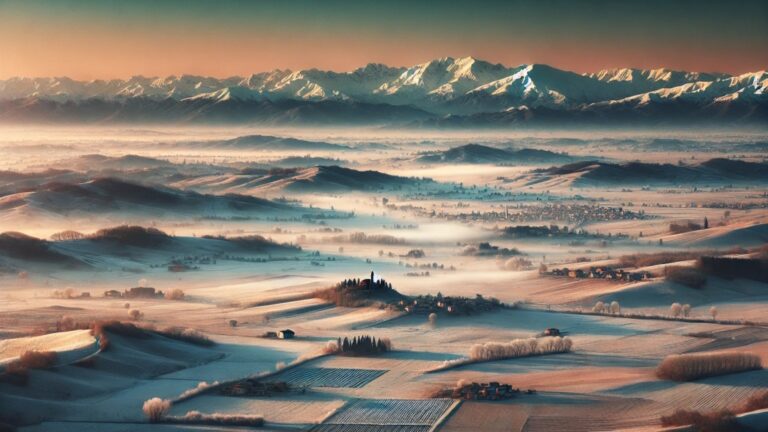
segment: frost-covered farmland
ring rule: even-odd
[[[344,409],[327,420],[324,424],[343,425],[394,425],[431,426],[456,402],[450,399],[403,400],[387,399],[365,399],[356,401],[348,405]]]
[[[356,424],[322,424],[311,429],[311,432],[426,432],[430,431],[431,426],[411,425],[378,425]]]
[[[387,370],[367,369],[337,368],[297,368],[289,370],[275,377],[275,380],[284,381],[293,386],[298,387],[302,386],[317,387],[348,388],[360,388],[371,382],[387,372]]]

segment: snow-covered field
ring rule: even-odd
[[[391,132],[379,130],[183,129],[147,131],[103,128],[40,131],[34,139],[18,131],[6,131],[7,142],[28,148],[0,159],[0,170],[20,171],[0,187],[0,233],[20,232],[46,241],[26,240],[23,254],[15,235],[0,237],[0,363],[7,364],[29,350],[56,351],[60,361],[52,369],[29,369],[25,383],[0,379],[0,423],[13,423],[28,431],[188,430],[186,426],[148,423],[141,406],[149,398],[173,399],[202,383],[228,382],[265,374],[304,390],[269,396],[230,396],[211,390],[172,405],[172,416],[189,412],[264,415],[267,430],[370,431],[449,431],[654,430],[662,417],[678,408],[708,410],[736,407],[768,386],[768,376],[761,370],[682,383],[659,380],[653,370],[665,356],[678,353],[728,351],[756,353],[768,367],[768,284],[745,277],[708,276],[703,287],[691,287],[665,279],[665,267],[696,267],[696,260],[688,257],[626,270],[652,272],[649,280],[629,282],[539,275],[539,269],[619,267],[623,256],[665,252],[726,253],[756,258],[767,241],[768,213],[764,183],[578,186],[579,173],[540,181],[531,171],[551,166],[460,162],[432,164],[417,159],[422,151],[440,151],[474,142],[493,148],[533,148],[615,162],[666,162],[671,157],[692,161],[690,151],[643,150],[667,139],[702,143],[704,156],[756,161],[766,156],[728,150],[765,138],[759,133],[697,135],[693,130],[658,135],[623,130],[612,136],[604,132]],[[511,307],[472,315],[409,314],[382,303],[344,308],[317,298],[314,293],[347,278],[367,279],[372,270],[403,294],[496,298]],[[554,327],[573,341],[573,352],[470,364],[427,374],[445,362],[467,357],[475,344],[533,338]],[[55,332],[58,322],[124,321],[162,331],[172,327],[198,330],[215,342],[205,347],[162,336],[141,338],[109,333],[109,347],[101,353],[91,330]],[[257,133],[348,146],[346,151],[194,147],[189,142],[216,142]],[[456,401],[431,397],[461,380],[504,383],[538,391],[506,401]],[[235,192],[294,206],[290,212],[244,211],[237,199],[227,211],[188,204],[186,192],[220,195]],[[329,341],[361,335],[390,338],[395,351],[376,356],[319,356]],[[134,196],[121,188],[120,212],[96,210],[110,207],[88,194],[91,178],[113,176],[156,188]],[[309,170],[294,178],[270,165],[273,160],[306,156],[342,159],[353,172]],[[170,240],[145,243],[94,240],[96,231],[126,223],[163,230]],[[183,299],[106,297],[106,290],[122,291],[138,286],[185,293]],[[505,226],[563,226],[586,233],[519,237],[503,234]],[[77,199],[86,203],[76,212],[65,212],[72,189],[43,186],[61,180],[79,185]],[[271,250],[203,236],[263,236]],[[705,222],[709,227],[675,235],[670,223]],[[597,301],[618,304],[615,313],[591,313]],[[570,209],[538,218],[538,211],[556,203]],[[672,304],[689,305],[688,316],[675,319]],[[86,237],[70,240],[51,236],[70,229]],[[294,339],[266,337],[269,332],[295,330]],[[431,177],[437,184],[411,183],[410,177]],[[587,219],[573,218],[586,207],[595,210]],[[95,153],[109,157],[96,163],[82,156]],[[397,177],[367,177],[369,169]],[[644,217],[615,217],[624,211]]]

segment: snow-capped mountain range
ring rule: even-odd
[[[188,75],[153,78],[138,76],[125,80],[76,81],[68,78],[13,78],[0,81],[0,119],[48,118],[55,110],[57,118],[72,120],[85,113],[88,120],[96,120],[94,109],[104,109],[114,120],[138,120],[142,106],[168,120],[252,121],[267,118],[273,120],[301,120],[308,112],[318,119],[353,110],[364,110],[362,121],[377,119],[379,110],[387,113],[380,119],[405,121],[457,117],[485,117],[518,112],[517,118],[542,117],[531,113],[574,113],[596,115],[619,111],[656,112],[661,108],[684,109],[694,117],[703,113],[741,119],[764,121],[768,99],[768,73],[761,71],[734,76],[723,74],[674,71],[669,70],[613,69],[587,74],[579,74],[540,64],[511,67],[466,57],[438,59],[406,68],[373,64],[348,72],[335,72],[312,69],[295,71],[280,70],[224,79]]]

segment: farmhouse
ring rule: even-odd
[[[134,287],[124,292],[124,297],[129,298],[149,298],[162,297],[163,295],[162,291],[158,291],[154,288],[150,287]]]
[[[289,329],[285,329],[277,332],[277,338],[282,339],[293,339],[295,335],[294,331]]]
[[[457,387],[453,391],[451,397],[469,400],[492,400],[509,399],[520,393],[520,389],[514,388],[508,384],[500,384],[499,382],[481,383],[472,383]]]

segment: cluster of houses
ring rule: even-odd
[[[117,290],[109,290],[104,292],[104,297],[117,298],[164,298],[164,293],[151,287],[133,287],[122,292]]]
[[[581,204],[550,204],[536,205],[523,204],[514,206],[507,206],[501,211],[496,210],[483,212],[473,211],[467,213],[424,211],[416,213],[420,215],[440,218],[450,220],[496,222],[519,223],[546,222],[563,222],[567,224],[576,225],[593,222],[628,220],[642,220],[650,218],[643,210],[636,212],[619,207],[605,207],[597,205]]]
[[[472,382],[472,383],[454,388],[451,396],[456,399],[475,400],[493,400],[510,399],[523,392],[519,389],[515,388],[508,384],[500,384],[499,382],[481,383]],[[534,390],[528,390],[524,393],[531,394],[535,393]]]
[[[575,278],[582,279],[582,278],[605,279],[618,281],[631,282],[647,280],[652,277],[651,273],[646,271],[630,272],[620,269],[616,269],[609,267],[591,267],[588,269],[570,269],[566,268],[554,269],[545,274],[552,276]]]
[[[492,311],[502,307],[502,303],[498,300],[494,298],[486,298],[478,294],[475,298],[444,296],[438,293],[436,296],[428,295],[424,295],[408,299],[401,300],[396,304],[396,308],[408,313],[427,315],[431,313],[443,312],[448,314],[465,315]]]

